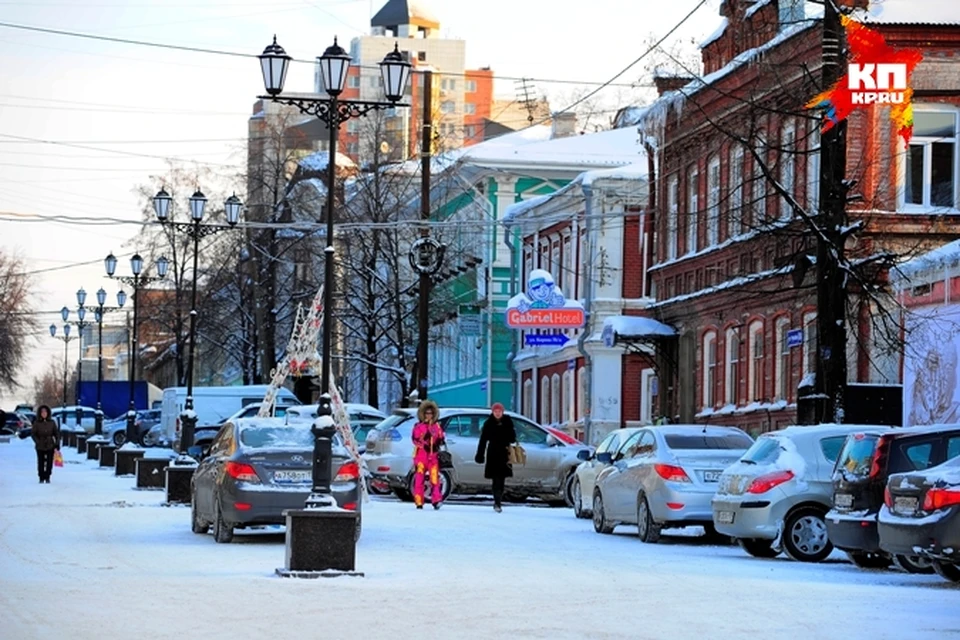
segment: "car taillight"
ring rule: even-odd
[[[868,478],[872,480],[878,478],[886,465],[887,454],[889,445],[889,439],[885,436],[879,436],[875,449]]]
[[[759,476],[755,479],[747,489],[747,493],[756,494],[762,494],[794,478],[794,473],[789,470],[785,470]]]
[[[656,472],[664,479],[668,481],[681,482],[691,482],[685,471],[680,467],[667,464],[655,464],[654,467]]]
[[[345,482],[355,480],[360,476],[359,465],[355,462],[347,462],[340,467],[334,478],[334,482]]]
[[[390,431],[385,434],[384,439],[389,439],[393,441],[398,441],[402,440],[402,436],[399,430],[395,429],[391,429]]]
[[[928,490],[924,499],[923,506],[923,511],[933,511],[953,506],[960,505],[960,490],[954,489],[933,488]]]
[[[884,492],[884,504],[889,508],[893,508],[893,502],[891,493],[889,487],[885,487]]]
[[[255,470],[250,464],[228,461],[225,465],[225,470],[228,475],[239,481],[255,483],[261,482]]]

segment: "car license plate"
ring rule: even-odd
[[[275,483],[282,484],[296,484],[309,483],[312,479],[312,473],[309,471],[273,471],[273,479]]]
[[[912,515],[916,513],[919,502],[917,497],[911,497],[899,496],[894,498],[893,511],[896,513],[908,515]]]
[[[735,512],[725,511],[721,511],[717,513],[717,523],[722,524],[732,524],[734,521]]]
[[[836,494],[834,498],[834,503],[836,507],[849,509],[853,503],[853,496],[850,494]]]
[[[723,472],[719,471],[705,471],[703,475],[704,479],[704,482],[708,482],[712,483],[714,482],[718,482]]]

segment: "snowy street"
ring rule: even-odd
[[[281,579],[273,571],[285,562],[282,530],[239,533],[232,544],[218,546],[210,535],[191,534],[188,507],[163,507],[164,492],[135,490],[133,478],[119,478],[65,447],[65,466],[54,471],[51,485],[38,485],[32,443],[18,440],[0,446],[0,636],[7,640],[42,638],[225,638],[229,637],[312,638],[696,638],[941,638],[960,633],[960,590],[938,577],[856,569],[836,553],[821,566],[750,558],[735,546],[712,546],[686,535],[665,535],[660,545],[641,544],[632,527],[621,527],[610,537],[595,533],[589,520],[575,520],[571,510],[509,504],[497,515],[486,502],[453,502],[436,512],[380,497],[364,505],[364,531],[357,550],[357,568],[367,576],[312,580]]]

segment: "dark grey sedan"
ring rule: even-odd
[[[212,527],[215,540],[222,543],[231,542],[235,529],[258,525],[285,524],[284,510],[302,508],[312,489],[312,460],[314,439],[309,424],[286,424],[282,418],[251,418],[229,421],[223,425],[211,445],[209,453],[200,463],[191,482],[192,497],[191,504],[193,533],[204,534]],[[335,438],[332,458],[333,474],[331,491],[339,507],[360,512],[359,466]],[[360,533],[360,521],[358,517],[357,538]]]

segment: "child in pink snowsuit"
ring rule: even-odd
[[[425,400],[418,409],[418,416],[419,420],[412,432],[412,439],[414,446],[414,501],[418,509],[422,509],[424,502],[424,473],[429,473],[431,485],[431,502],[435,510],[439,509],[442,499],[442,495],[440,487],[438,453],[445,440],[445,435],[437,420],[439,416],[439,411],[436,404],[429,400]]]

